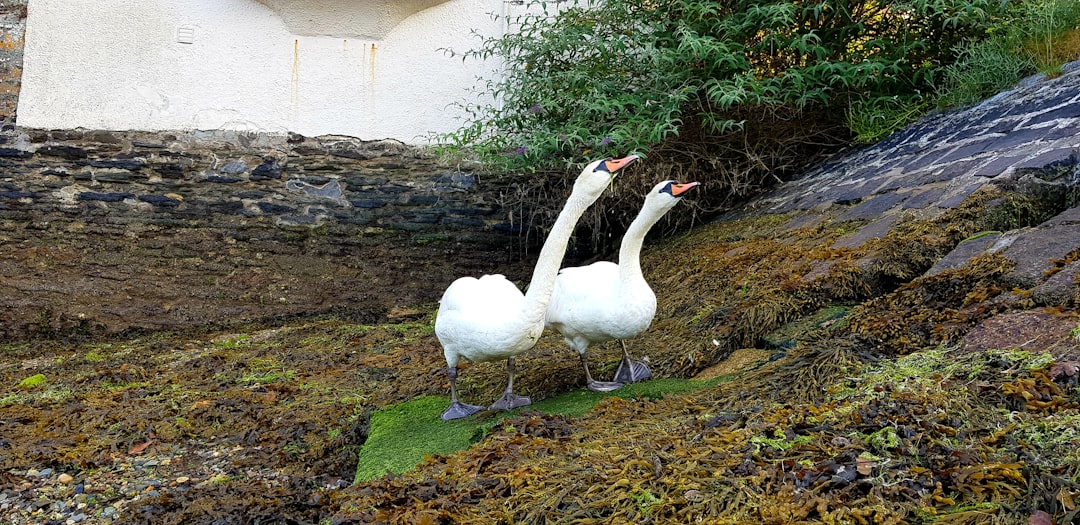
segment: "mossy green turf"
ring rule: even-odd
[[[448,454],[467,448],[502,420],[525,410],[557,415],[580,416],[594,407],[603,397],[614,396],[630,399],[639,398],[659,399],[666,395],[694,391],[713,386],[726,379],[722,377],[704,381],[677,379],[661,379],[632,384],[607,393],[577,390],[518,409],[493,415],[487,412],[453,421],[442,421],[439,416],[449,403],[449,397],[423,396],[376,411],[371,417],[368,436],[360,451],[355,481],[360,482],[377,478],[389,473],[402,474],[412,469],[429,455]]]

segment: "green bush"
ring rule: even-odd
[[[874,143],[886,137],[922,116],[930,105],[920,98],[905,99],[895,95],[890,97],[880,97],[865,101],[857,101],[852,103],[847,112],[847,125],[854,134],[856,143],[869,144]]]
[[[959,46],[957,61],[947,67],[944,81],[946,88],[939,96],[939,105],[945,107],[970,105],[1004,90],[1012,88],[1020,79],[1034,71],[1034,63],[1029,57],[1017,53],[1015,48],[1010,47],[1006,38],[992,38],[987,40],[975,41]]]
[[[463,128],[440,138],[449,151],[477,153],[483,161],[505,168],[557,168],[586,161],[599,152],[649,152],[664,148],[679,154],[681,139],[693,142],[740,133],[748,120],[776,112],[789,117],[839,115],[830,125],[843,125],[843,116],[852,101],[930,92],[943,67],[952,62],[952,47],[985,34],[1003,8],[1001,0],[885,0],[881,1],[813,0],[806,2],[775,0],[662,0],[644,3],[632,0],[578,2],[554,12],[541,2],[528,14],[509,20],[511,31],[505,36],[484,39],[480,48],[462,53],[465,57],[496,58],[504,63],[503,75],[478,87],[491,103],[467,107],[469,119]]]

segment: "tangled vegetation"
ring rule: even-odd
[[[507,35],[483,38],[477,49],[449,51],[470,59],[494,59],[504,65],[497,78],[484,80],[477,90],[482,102],[465,107],[467,118],[461,129],[437,138],[444,153],[476,156],[498,173],[542,172],[548,176],[521,180],[520,198],[508,203],[521,213],[521,224],[548,223],[556,211],[535,208],[571,169],[599,155],[645,154],[649,160],[623,176],[640,179],[642,189],[664,179],[699,180],[711,190],[697,202],[706,210],[728,207],[781,180],[789,179],[829,154],[854,143],[873,143],[937,107],[969,104],[1007,88],[1037,68],[1051,75],[1063,62],[1080,57],[1080,4],[1070,0],[892,0],[871,2],[859,0],[733,0],[636,2],[628,0],[586,0],[572,3],[535,1],[521,15],[509,15]],[[611,248],[600,232],[624,229],[640,205],[639,195],[622,195],[600,202],[584,221],[598,250]],[[671,214],[662,224],[687,225],[692,214]]]

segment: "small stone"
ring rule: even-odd
[[[186,483],[190,481],[190,477],[186,476],[181,476],[175,479],[177,484],[182,484]]]
[[[66,485],[71,483],[74,479],[72,476],[66,473],[63,473],[58,476],[57,480],[62,484]]]

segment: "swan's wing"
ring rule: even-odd
[[[600,261],[584,267],[571,267],[562,269],[557,277],[546,315],[546,321],[548,325],[567,323],[585,311],[604,307],[616,293],[619,276],[618,266],[614,263],[606,261]]]
[[[522,345],[529,344],[525,348],[532,347],[543,326],[537,326],[535,330],[523,324],[521,317],[524,295],[515,285],[500,275],[488,275],[477,279],[470,277],[458,279],[444,293],[436,318],[435,331],[447,357],[448,365],[455,366],[459,356],[474,361],[486,361],[508,357],[517,353]]]
[[[502,275],[483,275],[479,279],[471,277],[462,277],[453,282],[447,289],[440,300],[440,311],[467,311],[486,312],[518,306],[523,296],[522,292],[511,282]]]

